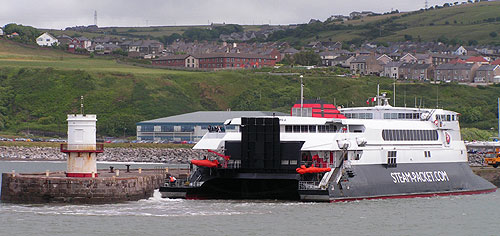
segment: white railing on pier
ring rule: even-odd
[[[208,134],[207,132],[203,138],[206,139],[220,139],[225,138],[223,137],[227,134],[224,132],[208,132]]]

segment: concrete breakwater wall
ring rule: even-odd
[[[97,161],[112,161],[135,162],[153,162],[176,163],[187,163],[193,159],[201,159],[205,156],[209,157],[215,155],[206,151],[180,148],[179,149],[161,148],[105,148],[103,153],[97,156]],[[44,147],[34,147],[12,146],[0,146],[0,160],[58,160],[63,161],[67,158],[65,154],[60,152],[60,148]]]
[[[48,177],[44,173],[32,174],[22,174],[2,173],[1,202],[30,204],[47,203],[95,204],[115,203],[127,201],[134,201],[147,198],[152,197],[154,190],[158,188],[164,184],[166,173],[160,170],[156,170],[142,171],[140,174],[137,170],[129,173],[123,172],[120,176],[116,176],[112,173],[101,171],[99,177],[95,178],[67,178],[63,172],[50,173]]]
[[[500,187],[500,168],[488,168],[472,167],[473,171],[476,175],[480,176],[485,179],[494,184],[495,186]]]

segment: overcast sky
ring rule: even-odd
[[[340,14],[346,15],[353,11],[372,11],[381,13],[397,9],[401,11],[417,10],[425,6],[425,0],[249,0],[122,0],[43,0],[2,0],[0,7],[0,25],[14,23],[33,26],[39,28],[45,28],[62,29],[69,26],[82,25],[89,25],[94,23],[94,13],[96,9],[98,16],[98,26],[102,27],[111,26],[145,26],[182,25],[206,24],[209,22],[247,24],[281,24],[304,23],[313,18],[323,21],[330,16]],[[428,0],[430,6],[441,5],[446,2],[454,1]]]

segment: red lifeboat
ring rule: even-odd
[[[296,171],[298,173],[302,175],[302,174],[311,173],[318,173],[327,172],[331,171],[331,168],[326,168],[308,167],[304,166],[306,165],[301,165],[301,167],[297,168]]]
[[[220,165],[218,161],[216,160],[211,161],[209,160],[191,160],[191,162],[193,165],[207,167],[211,168],[216,167],[218,167]]]

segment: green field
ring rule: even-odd
[[[340,41],[347,42],[356,39],[363,41],[388,42],[393,41],[405,41],[405,35],[413,36],[413,40],[432,41],[436,40],[442,36],[460,41],[464,44],[471,40],[475,40],[480,44],[489,44],[500,45],[500,36],[494,37],[489,36],[491,32],[495,32],[500,35],[500,2],[496,2],[485,2],[448,7],[432,10],[374,16],[370,16],[356,20],[351,20],[344,22],[326,22],[316,26],[312,25],[300,29],[296,29],[294,35],[281,38],[282,41],[297,42],[303,45],[315,40],[326,41]],[[327,27],[332,25],[342,25],[347,28],[332,30]],[[302,32],[314,32],[313,34],[307,33],[305,37]]]

